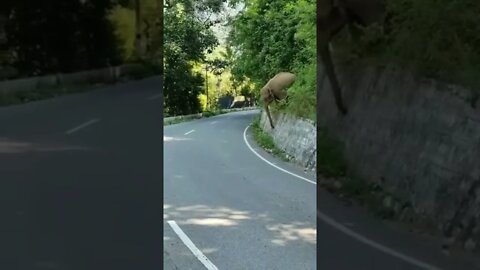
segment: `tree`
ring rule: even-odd
[[[259,94],[259,89],[278,72],[285,71],[294,72],[297,76],[297,80],[289,90],[289,103],[286,109],[290,112],[303,117],[315,118],[316,93],[316,36],[315,32],[316,22],[316,0],[236,0],[232,4],[242,4],[246,7],[235,17],[231,21],[232,28],[229,35],[228,41],[232,48],[231,56],[233,60],[232,73],[234,77],[235,86],[239,87],[244,95]]]
[[[166,1],[164,17],[164,68],[165,78],[164,83],[165,113],[168,115],[175,115],[196,113],[200,111],[200,106],[198,97],[202,90],[204,82],[202,74],[193,71],[194,63],[204,62],[206,59],[206,52],[212,49],[219,43],[210,28],[211,23],[209,14],[220,10],[224,0],[202,0],[196,1],[190,0]]]
[[[117,43],[110,24],[105,17],[107,11],[111,6],[111,2],[107,0],[91,1],[63,0],[37,1],[30,2],[22,1],[8,1],[1,1],[0,15],[7,19],[5,23],[5,32],[7,41],[3,49],[11,51],[14,56],[13,64],[24,76],[45,74],[55,72],[69,72],[91,68],[95,68],[119,62]]]
[[[112,22],[116,25],[116,34],[121,39],[125,59],[146,61],[161,67],[163,66],[163,11],[163,1],[159,0],[124,0],[116,2],[116,5],[109,17]]]

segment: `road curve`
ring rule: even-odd
[[[432,240],[410,233],[404,228],[392,226],[373,217],[360,207],[344,205],[330,194],[317,187],[315,182],[311,183],[301,178],[314,180],[314,176],[305,174],[300,168],[275,159],[263,151],[255,144],[247,127],[259,111],[248,111],[222,115],[210,118],[192,121],[165,127],[164,138],[164,269],[274,269],[393,270],[479,269],[465,259],[447,257],[440,252],[439,245]],[[262,158],[255,155],[247,145],[251,145]],[[275,166],[294,174],[286,173]],[[319,208],[317,213],[317,198]]]
[[[387,225],[370,216],[360,208],[346,207],[315,185],[279,170],[256,156],[245,143],[243,134],[256,112],[239,112],[167,126],[163,129],[161,122],[161,78],[155,78],[109,86],[99,90],[20,105],[0,108],[0,269],[61,269],[69,270],[100,269],[162,269],[162,265],[167,269],[318,269],[343,270],[424,269],[412,263],[408,258],[442,269],[479,269],[459,260],[443,256],[435,243]],[[247,130],[247,140],[262,157],[295,174],[314,180],[300,169],[272,158],[256,146]],[[164,263],[160,262],[163,227]],[[162,185],[164,189],[163,200],[164,219],[162,224]],[[164,146],[164,171],[160,170]],[[316,216],[317,199],[320,213]],[[396,252],[393,256],[387,247]],[[342,231],[342,226],[351,232]]]
[[[167,223],[171,220],[175,221],[189,239],[217,269],[302,269],[311,270],[316,269],[316,186],[304,181],[299,180],[267,164],[255,155],[246,145],[243,137],[244,131],[258,111],[244,111],[168,126],[164,130],[164,269],[210,269],[201,262]],[[289,167],[297,173],[315,179],[313,175],[305,175],[301,169],[274,161],[279,165]],[[254,145],[249,132],[248,141]],[[266,153],[261,154],[272,161]]]

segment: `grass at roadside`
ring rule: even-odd
[[[92,90],[97,89],[102,86],[106,86],[106,83],[92,84],[88,84],[78,84],[74,85],[60,86],[45,88],[41,88],[29,91],[22,91],[16,92],[0,95],[0,106],[7,106],[26,103],[28,102],[42,100],[56,97],[64,95],[84,92]]]
[[[203,117],[201,114],[196,115],[182,116],[181,116],[177,118],[164,118],[164,126],[172,125],[174,124],[178,124],[184,122],[190,121],[195,119],[199,119]]]
[[[341,199],[346,200],[350,203],[354,200],[358,203],[367,207],[374,214],[382,218],[389,218],[393,216],[398,209],[393,209],[396,207],[395,200],[392,195],[384,191],[378,184],[369,182],[347,173],[347,163],[343,153],[343,147],[340,141],[336,140],[325,128],[319,128],[317,135],[317,163],[318,183],[329,191],[335,194]]]
[[[377,184],[370,183],[359,178],[348,174],[347,169],[347,163],[343,153],[343,144],[338,140],[325,128],[319,128],[317,135],[317,171],[318,175],[317,183],[335,195],[340,199],[345,201],[350,204],[354,201],[361,205],[365,206],[375,215],[382,218],[390,218],[398,213],[400,202],[390,194],[386,192]],[[263,130],[260,125],[260,117],[256,116],[251,126],[254,139],[258,145],[273,155],[285,161],[289,161],[288,155],[283,151],[275,146],[272,136]]]
[[[202,113],[202,116],[207,118],[210,117],[223,114],[228,113],[228,112],[229,111],[220,109],[218,110],[208,110]]]
[[[200,114],[194,115],[183,116],[173,117],[172,118],[168,117],[164,118],[164,126],[166,126],[180,123],[202,118],[207,118],[218,115],[223,114],[228,112],[229,111],[221,110],[214,110],[212,111],[206,111]]]
[[[346,162],[343,156],[342,145],[338,140],[334,139],[332,135],[324,128],[319,128],[317,132],[317,170],[327,177],[340,177],[345,175],[346,171]]]
[[[165,117],[164,120],[164,126],[166,126],[180,123],[202,118],[207,118],[231,112],[236,110],[222,109],[219,109],[215,110],[209,110],[202,113],[201,114],[184,116],[178,116],[178,118],[174,117]]]
[[[260,118],[258,115],[254,120],[251,126],[254,139],[259,146],[260,146],[266,151],[270,153],[284,161],[290,161],[290,159],[287,153],[286,153],[282,150],[276,147],[274,142],[272,136],[267,133],[268,132],[263,131],[261,127],[260,126]]]

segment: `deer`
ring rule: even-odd
[[[280,72],[270,79],[260,91],[260,96],[264,104],[264,107],[268,117],[271,128],[274,129],[274,127],[269,108],[269,106],[274,100],[277,104],[281,100],[288,99],[288,97],[286,89],[290,87],[295,81],[296,77],[294,74],[287,72]]]
[[[354,38],[358,37],[360,30],[357,25],[365,27],[375,23],[383,23],[386,19],[386,7],[385,0],[318,0],[317,5],[317,54],[323,65],[331,86],[337,108],[342,115],[346,115],[348,111],[343,101],[341,89],[335,71],[330,50],[331,42],[336,35],[346,26],[348,26],[350,33]]]

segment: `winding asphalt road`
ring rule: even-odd
[[[281,171],[267,165],[248,148],[244,140],[244,131],[254,115],[251,111],[233,113],[169,126],[164,131],[164,269],[206,269],[187,247],[167,222],[174,221],[184,233],[212,264],[219,269],[316,269],[316,211],[316,190],[315,185],[295,179]],[[304,174],[298,168],[297,173]]]
[[[442,254],[437,243],[433,240],[410,233],[405,229],[389,225],[368,214],[364,209],[354,206],[346,206],[327,192],[317,188],[313,175],[307,174],[300,168],[275,159],[256,145],[253,140],[248,126],[258,111],[247,111],[222,115],[210,118],[191,121],[164,127],[164,270],[181,269],[286,269],[312,270],[317,269],[340,270],[364,270],[477,269],[463,259],[448,257]],[[317,198],[320,209],[316,210]]]
[[[276,160],[256,146],[247,127],[257,112],[252,111],[233,113],[162,127],[161,122],[161,78],[156,78],[105,87],[99,90],[0,109],[0,270],[49,269],[82,270],[89,269],[163,269],[212,269],[318,269],[343,270],[382,269],[436,269],[478,269],[441,255],[435,243],[387,225],[371,217],[360,208],[345,206],[321,189],[317,194],[314,178],[295,166]],[[162,143],[164,148],[164,172],[161,168]],[[317,213],[317,199],[321,209]],[[162,203],[162,183],[164,190]]]
[[[60,269],[70,270],[103,269],[161,269],[162,235],[161,209],[162,201],[162,118],[160,93],[162,88],[161,78],[155,77],[140,81],[136,81],[104,87],[98,90],[15,106],[0,108],[0,270]]]

